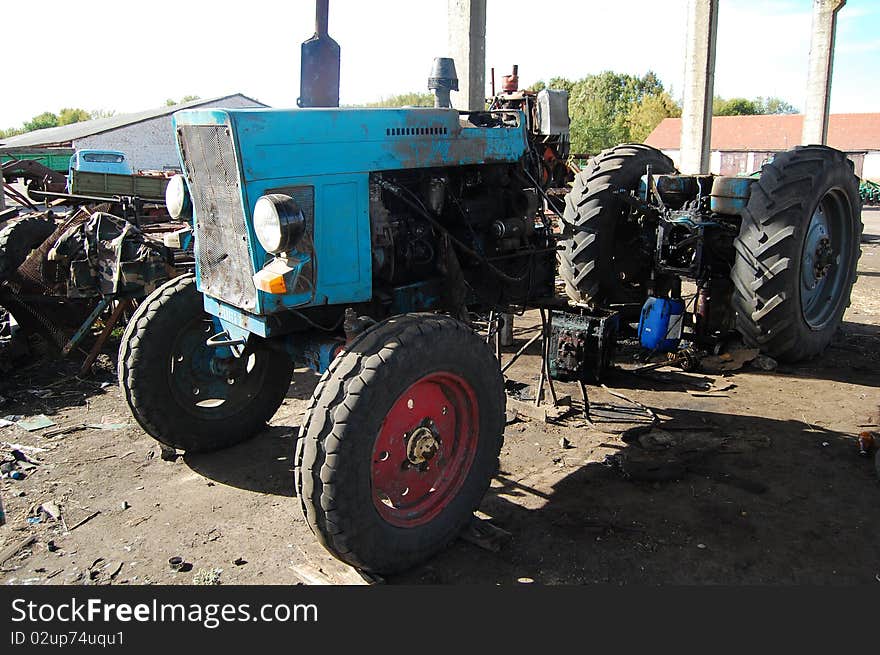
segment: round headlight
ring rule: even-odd
[[[305,219],[302,212],[293,198],[283,194],[268,194],[259,198],[255,204],[254,215],[254,227],[255,233],[260,243],[267,252],[276,254],[290,250],[294,248],[305,232]]]
[[[167,185],[165,195],[166,207],[171,217],[175,219],[189,219],[192,215],[192,206],[190,196],[183,175],[178,174],[173,176],[169,181]]]

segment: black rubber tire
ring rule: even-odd
[[[430,314],[409,314],[390,318],[364,333],[333,361],[315,390],[300,431],[295,460],[295,483],[306,521],[317,538],[335,557],[357,568],[381,574],[397,572],[420,563],[448,545],[468,523],[480,503],[497,468],[505,421],[505,397],[499,365],[485,342],[464,324],[445,316]],[[452,371],[468,382],[477,395],[479,411],[478,449],[462,487],[435,519],[415,527],[396,527],[381,517],[373,504],[370,471],[373,447],[388,410],[413,382],[435,371]]]
[[[30,252],[40,246],[57,229],[54,220],[37,217],[24,217],[9,224],[0,231],[0,280],[8,279],[26,259]]]
[[[794,362],[813,357],[821,353],[832,339],[850,302],[851,289],[856,279],[862,229],[858,180],[853,171],[853,164],[842,152],[824,146],[810,145],[781,153],[763,167],[760,179],[752,185],[750,198],[743,213],[739,236],[735,241],[735,261],[731,273],[734,285],[733,300],[737,328],[746,343],[781,361]],[[801,308],[800,281],[803,245],[813,212],[827,192],[837,189],[850,213],[852,239],[849,261],[839,264],[849,275],[836,299],[833,317],[820,329],[812,329],[804,319]]]
[[[191,452],[204,452],[222,449],[243,441],[259,433],[281,405],[289,388],[294,366],[291,358],[272,351],[257,351],[258,387],[251,392],[252,401],[235,412],[215,418],[207,418],[196,414],[178,399],[170,378],[170,364],[175,338],[194,316],[204,315],[203,300],[192,275],[184,275],[162,285],[141,303],[129,322],[123,335],[118,356],[118,380],[126,400],[136,420],[149,435],[169,447]]]
[[[566,195],[564,214],[565,229],[571,235],[562,242],[563,248],[558,254],[559,272],[564,281],[567,295],[575,301],[598,304],[605,303],[642,303],[646,296],[644,289],[631,287],[620,280],[620,272],[615,266],[616,248],[620,246],[616,239],[616,227],[629,207],[614,194],[619,189],[636,190],[648,164],[652,165],[655,174],[676,172],[672,160],[655,148],[641,144],[623,144],[603,151],[593,159],[585,169],[575,177],[572,190]]]

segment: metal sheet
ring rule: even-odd
[[[250,309],[256,306],[256,290],[252,280],[254,272],[248,245],[248,232],[242,203],[238,169],[230,127],[226,125],[181,125],[178,132],[184,167],[193,198],[197,249],[196,256],[199,264],[201,291],[239,307]]]

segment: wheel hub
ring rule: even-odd
[[[423,425],[415,429],[408,438],[407,443],[407,457],[408,461],[415,465],[420,465],[425,464],[437,454],[440,446],[440,441],[439,436],[433,431],[433,422],[429,419],[425,421],[426,425]]]
[[[813,329],[822,329],[838,310],[842,295],[846,293],[848,279],[852,245],[852,219],[845,200],[837,190],[830,190],[822,199],[811,216],[804,237],[800,271],[800,293],[801,313],[806,323]]]
[[[234,413],[251,402],[263,382],[267,358],[253,353],[246,353],[240,358],[217,358],[217,349],[206,345],[207,336],[213,328],[211,320],[199,318],[192,321],[182,329],[172,345],[172,355],[167,370],[170,384],[184,408],[197,416],[204,418],[221,418]]]
[[[831,266],[834,262],[834,255],[830,240],[827,238],[822,238],[815,251],[814,266],[814,273],[816,280],[823,278],[828,272]]]
[[[467,381],[452,372],[430,373],[416,381],[397,398],[388,410],[373,447],[371,482],[374,506],[381,517],[389,523],[399,527],[415,527],[429,522],[439,514],[454,500],[466,479],[476,452],[479,434],[479,416],[475,392]]]

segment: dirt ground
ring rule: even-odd
[[[880,584],[880,487],[872,458],[859,457],[855,434],[876,424],[880,381],[880,209],[867,209],[858,284],[838,338],[820,359],[767,372],[746,366],[726,377],[664,369],[644,378],[620,370],[608,378],[607,387],[651,408],[663,419],[660,433],[622,433],[645,419],[638,408],[600,388],[590,387],[598,430],[588,427],[575,410],[553,424],[531,419],[508,424],[500,471],[481,507],[482,514],[511,535],[496,553],[460,540],[425,565],[389,579],[387,583],[706,584]],[[24,480],[1,480],[8,525],[0,529],[0,551],[33,538],[2,565],[0,581],[5,584],[188,584],[211,577],[223,584],[291,584],[324,580],[351,582],[353,578],[317,545],[302,518],[293,488],[292,459],[298,426],[317,377],[299,370],[284,404],[267,431],[251,441],[222,452],[163,461],[158,445],[141,431],[129,415],[115,380],[115,344],[110,344],[91,378],[74,379],[79,361],[39,363],[0,380],[0,415],[44,413],[57,425],[29,433],[15,425],[0,428],[1,454],[17,443],[37,463]],[[509,370],[509,378],[533,385],[539,366],[534,350]],[[52,500],[61,511],[63,521],[26,521]],[[528,338],[536,317],[528,314],[517,321],[517,347]],[[100,424],[51,438],[44,435],[64,427]],[[559,392],[580,400],[576,385],[556,384]],[[167,562],[176,555],[184,559],[183,570],[173,571]],[[621,367],[630,367],[633,360],[620,357]]]

